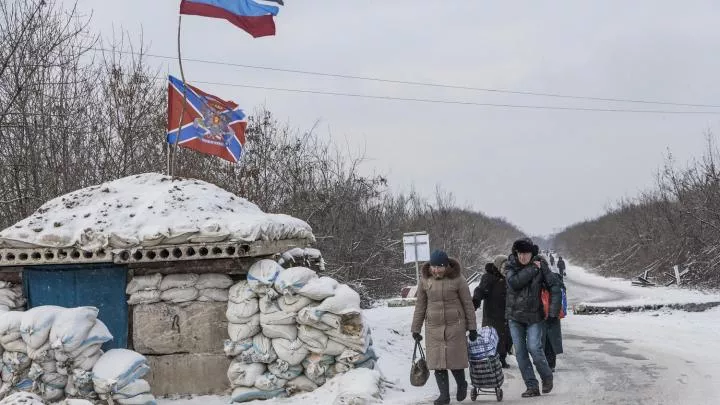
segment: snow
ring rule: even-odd
[[[39,247],[50,247],[54,248],[75,247],[90,251],[106,247],[123,248],[169,244],[214,242],[252,242],[262,240],[276,240],[300,238],[314,240],[310,226],[302,220],[281,214],[265,214],[254,204],[212,184],[194,179],[176,179],[156,173],[147,173],[128,177],[75,191],[47,202],[29,217],[0,232],[0,247],[28,248]]]

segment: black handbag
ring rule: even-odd
[[[413,355],[412,360],[412,365],[410,373],[410,381],[412,386],[420,387],[425,385],[429,377],[429,371],[426,360],[423,348],[419,341],[416,341]],[[420,356],[417,360],[417,354],[419,350]]]

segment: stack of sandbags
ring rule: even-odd
[[[97,362],[92,370],[92,381],[95,391],[99,394],[100,398],[109,402],[117,402],[122,405],[156,405],[155,397],[151,393],[150,384],[142,378],[150,371],[146,357],[134,351],[123,349],[113,349],[104,354]]]
[[[23,295],[22,289],[22,285],[13,285],[12,283],[4,281],[0,281],[0,312],[5,312],[13,310],[20,310],[24,307],[26,300]]]
[[[225,344],[225,353],[234,359],[227,374],[233,388],[232,402],[239,402],[272,398],[312,391],[336,375],[358,367],[373,368],[376,357],[372,349],[369,331],[362,319],[359,295],[349,287],[327,277],[318,277],[313,270],[302,267],[283,268],[277,263],[270,260],[260,260],[250,268],[247,279],[231,286],[227,314],[230,339]]]
[[[199,275],[194,273],[174,274],[163,276],[157,273],[152,275],[136,276],[131,279],[126,288],[126,294],[130,296],[128,300],[129,305],[151,304],[159,302],[182,303],[194,301],[208,302],[209,301],[224,302],[228,301],[228,288],[234,283],[228,275],[211,273]]]

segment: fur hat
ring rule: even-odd
[[[516,254],[519,253],[532,253],[536,252],[536,247],[533,243],[531,239],[527,238],[516,240],[513,244],[512,248],[512,252]]]
[[[508,260],[508,257],[504,255],[499,255],[497,256],[496,256],[493,262],[496,268],[500,271],[502,271],[504,267],[505,262]]]

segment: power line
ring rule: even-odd
[[[662,105],[685,107],[714,108],[720,108],[720,105],[710,104],[687,103],[651,100],[584,96],[553,93],[487,88],[418,81],[399,80],[376,77],[352,75],[334,73],[282,68],[226,62],[214,60],[183,58],[183,61],[190,62],[244,68],[316,76],[368,81],[418,86],[485,92],[520,95],[595,101],[632,103]],[[99,48],[89,48],[94,51],[111,52],[116,52],[124,54],[139,55],[161,59],[176,60],[176,56],[172,56]]]

